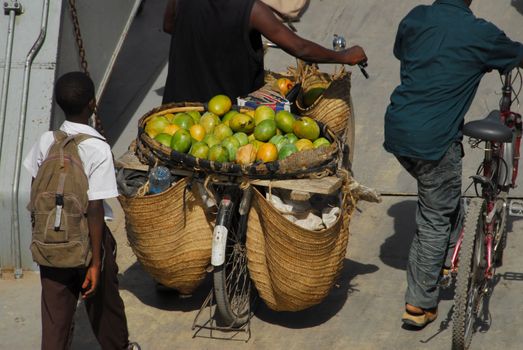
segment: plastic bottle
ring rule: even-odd
[[[157,194],[162,192],[166,190],[170,187],[171,181],[171,177],[170,170],[163,166],[159,166],[152,168],[149,174],[149,194]]]

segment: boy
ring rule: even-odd
[[[118,269],[115,258],[116,243],[104,220],[103,200],[118,196],[111,149],[100,134],[88,125],[88,121],[94,110],[95,104],[94,84],[88,76],[80,72],[70,72],[59,78],[55,87],[55,97],[58,104],[65,114],[66,120],[59,129],[69,135],[84,134],[92,136],[78,144],[78,154],[88,181],[88,196],[87,219],[92,252],[92,258],[88,267],[64,268],[40,266],[42,292],[41,299],[42,327],[42,350],[56,350],[69,348],[72,340],[72,326],[79,295],[84,299],[87,312],[94,334],[103,349],[140,349],[137,343],[129,343],[127,324],[123,302],[119,294],[117,277]],[[31,174],[34,180],[55,139],[52,131],[48,131],[41,136],[24,161],[24,166]]]

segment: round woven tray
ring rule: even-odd
[[[206,269],[210,263],[212,235],[212,228],[205,215],[199,195],[188,187],[188,181],[185,177],[166,191],[156,195],[130,198],[119,196],[118,198],[125,213],[127,237],[131,247],[138,260],[146,271],[157,281],[168,287],[176,289],[183,294],[191,294],[203,280],[206,274]]]
[[[297,178],[327,176],[335,173],[341,149],[338,137],[325,125],[319,123],[322,130],[322,134],[331,142],[330,146],[295,153],[283,160],[265,163],[258,162],[248,166],[240,165],[232,162],[222,163],[196,158],[187,154],[177,152],[161,144],[147,135],[144,130],[146,122],[154,115],[182,112],[192,110],[205,111],[205,105],[197,103],[174,103],[161,106],[150,111],[141,118],[138,125],[137,154],[142,162],[150,165],[163,164],[171,168],[178,168],[186,170],[245,177],[253,179],[276,178]]]
[[[342,268],[346,252],[349,235],[349,224],[351,213],[354,207],[350,194],[345,193],[342,202],[342,214],[334,226],[320,231],[311,231],[293,224],[268,202],[260,192],[254,189],[254,193],[252,205],[249,215],[247,238],[247,253],[249,273],[261,297],[270,309],[277,311],[300,311],[320,303],[328,294]]]

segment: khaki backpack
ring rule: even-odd
[[[48,155],[41,165],[31,187],[31,199],[28,207],[31,212],[32,226],[32,241],[30,247],[34,261],[40,265],[63,268],[84,267],[89,265],[91,258],[90,239],[87,218],[88,196],[88,180],[81,160],[78,154],[78,144],[92,136],[84,134],[79,134],[71,136],[62,131],[54,131],[55,142],[49,149]]]

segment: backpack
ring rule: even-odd
[[[47,157],[42,163],[32,184],[29,208],[31,212],[32,230],[32,241],[30,247],[34,261],[40,265],[61,268],[84,267],[88,266],[92,255],[87,217],[88,197],[88,179],[84,171],[83,165],[78,153],[78,144],[83,141],[94,136],[83,134],[70,136],[61,130],[53,132],[55,141],[50,148]]]

